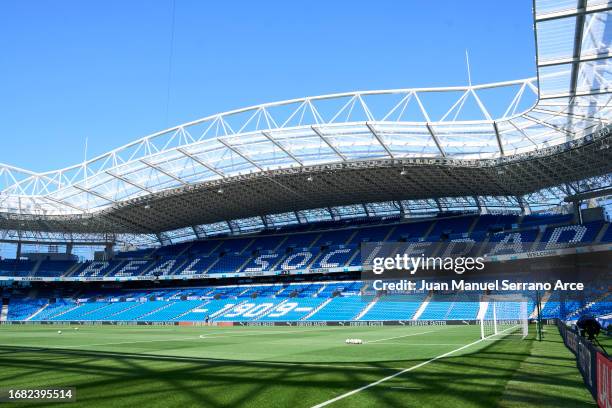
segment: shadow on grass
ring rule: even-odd
[[[207,407],[244,406],[311,406],[399,371],[388,366],[390,362],[402,367],[413,367],[427,359],[406,359],[378,361],[359,364],[346,362],[300,363],[281,361],[250,361],[119,352],[12,346],[0,346],[0,386],[14,385],[25,380],[35,383],[39,377],[42,386],[77,386],[78,405],[123,406],[146,404],[153,406],[203,406]],[[396,407],[400,406],[495,407],[507,384],[530,353],[532,340],[512,342],[492,342],[475,352],[441,359],[365,391],[363,401],[350,396],[351,406],[371,406]],[[541,391],[547,387],[562,387],[569,390],[585,386],[573,376],[534,375],[522,378],[529,380],[529,388],[514,390],[510,397],[518,401],[540,399],[543,406],[568,407],[580,406],[585,402],[570,393],[554,396],[554,405],[549,394]],[[566,368],[570,374],[576,372],[572,357],[555,356],[545,357],[531,356],[531,364],[537,364],[543,372],[550,371],[556,373]]]

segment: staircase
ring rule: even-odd
[[[44,304],[41,308],[31,315],[24,320],[28,321],[30,320],[39,314],[49,306],[49,303]],[[8,308],[7,306],[7,310],[8,312]],[[0,319],[1,320],[2,320],[1,316]]]
[[[426,240],[434,229],[436,224],[437,224],[437,220],[433,220],[431,223],[431,224],[422,237],[424,241],[425,240]]]
[[[178,320],[182,317],[186,315],[196,309],[198,309],[210,303],[210,301],[205,301],[205,302],[193,308],[186,311],[171,319],[172,320]]]
[[[589,308],[594,304],[599,302],[603,302],[607,300],[607,298],[609,295],[608,293],[604,293],[593,300],[594,301],[589,302],[582,307],[576,310],[568,315],[567,318],[569,318],[573,316],[577,316],[585,310]]]
[[[169,275],[180,275],[179,272],[180,271],[186,266],[188,262],[191,262],[191,258],[186,258],[181,262],[176,263],[172,269],[168,274]]]
[[[539,247],[539,245],[544,235],[545,231],[545,229],[543,228],[539,228],[538,231],[537,235],[531,248],[528,249],[529,252],[529,250],[533,251],[537,250]]]
[[[119,262],[118,262],[116,266],[110,269],[104,276],[108,277],[109,276],[114,276],[116,272],[120,271],[120,270],[130,262],[129,260],[123,260]]]
[[[239,253],[239,255],[242,255],[247,252],[249,247],[254,243],[256,242],[256,239],[254,238],[246,244]]]
[[[546,304],[550,298],[552,294],[552,292],[550,291],[546,291],[542,296],[540,300],[540,310],[543,310]],[[537,316],[538,311],[536,306],[533,311],[531,313],[529,317],[530,319],[534,319],[538,317]]]
[[[607,223],[606,221],[601,229],[593,241],[593,243],[601,243],[602,238],[604,237],[607,231],[610,227],[610,223]]]
[[[172,302],[168,301],[167,304],[160,307],[144,314],[144,315],[138,317],[136,320],[143,320],[144,318],[160,311],[168,308],[174,305],[177,302]]]
[[[78,308],[82,305],[80,304],[76,304],[75,306],[56,315],[50,316],[50,320],[51,319],[61,316]],[[30,318],[34,317],[34,315],[32,316],[30,316]],[[39,312],[35,313],[38,314],[38,313]]]
[[[237,296],[238,298],[240,297],[251,289],[251,287],[247,287],[247,288],[240,292]]]
[[[271,313],[271,312],[275,310],[282,305],[286,303],[291,299],[288,298],[276,305],[274,305],[266,310],[260,315],[254,318],[253,320],[259,320],[264,317]]]
[[[125,309],[119,310],[104,317],[106,318],[103,319],[108,319],[113,316],[120,314],[140,306],[141,303],[139,302],[135,302],[135,304]],[[101,309],[96,309],[99,310]]]
[[[350,266],[351,264],[357,256],[359,256],[361,251],[360,250],[358,246],[358,250],[355,251],[353,255],[351,255],[351,256],[346,263],[345,266]]]
[[[146,276],[147,273],[155,267],[158,267],[167,261],[160,261],[160,263],[156,262],[158,261],[152,261],[154,262],[150,262],[142,271],[138,276]],[[176,265],[176,261],[175,264],[173,265]]]
[[[210,313],[210,318],[215,318],[220,316],[224,314],[232,309],[241,305],[247,302],[247,299],[243,301],[233,305],[228,304],[219,310],[211,314]]]
[[[299,320],[303,321],[306,320],[307,320],[316,313],[323,308],[333,300],[333,298],[329,298],[326,300],[314,309],[308,314]]]
[[[250,257],[246,259],[235,271],[236,272],[242,271],[250,262],[253,257]]]
[[[79,263],[77,262],[68,269],[62,276],[65,277],[72,276],[81,265],[82,267],[82,263]]]
[[[29,273],[28,276],[32,277],[35,276],[39,269],[42,262],[42,260],[37,260],[35,264],[32,269]]]
[[[327,286],[327,284],[323,284],[312,297],[318,297],[318,296]]]
[[[349,245],[352,241],[356,235],[357,235],[359,230],[357,229],[354,230],[354,231],[349,237],[343,244],[345,245]]]
[[[180,256],[181,256],[187,252],[193,246],[196,241],[194,241],[189,245],[185,245],[185,247],[177,254],[175,255]],[[153,258],[156,251],[153,253],[151,253],[149,257]]]
[[[431,300],[433,296],[433,292],[429,292],[419,307],[416,311],[411,320],[415,321],[418,320],[427,307]]]
[[[0,311],[0,321],[7,321],[8,319],[8,304],[2,304],[2,307]]]
[[[471,236],[471,234],[478,223],[479,219],[479,216],[476,216],[474,219],[474,220],[468,228],[467,233],[466,231],[467,236]]]
[[[359,320],[380,300],[380,296],[376,296],[372,301],[365,306],[353,320]]]

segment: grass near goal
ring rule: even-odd
[[[444,326],[326,327],[191,327],[169,326],[82,326],[54,325],[0,325],[0,387],[76,387],[77,402],[69,404],[72,408],[145,406],[152,407],[185,406],[262,408],[271,406],[305,408],[319,406],[363,408],[372,406],[477,408],[502,405],[504,398],[534,398],[533,389],[537,381],[539,407],[584,407],[591,399],[575,366],[575,360],[554,330],[545,343],[534,342],[531,335],[523,341],[507,341],[501,336],[482,341],[479,324],[465,324]],[[529,358],[536,359],[538,370],[527,382],[512,382]],[[541,343],[547,359],[555,364],[543,364],[541,351],[533,351],[532,347]],[[344,343],[347,338],[363,338],[363,344],[351,345]],[[534,369],[534,364],[527,364],[522,378]],[[512,395],[505,395],[507,386],[511,386]],[[548,378],[555,378],[554,387]]]

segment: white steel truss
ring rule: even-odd
[[[496,159],[535,151],[577,139],[612,121],[610,47],[612,26],[607,24],[612,8],[606,0],[574,0],[567,2],[535,0],[535,24],[538,77],[497,83],[439,88],[419,88],[339,93],[264,104],[217,114],[155,133],[82,163],[59,170],[40,173],[0,164],[0,214],[48,216],[94,214],[126,201],[170,190],[257,172],[375,159],[440,158],[471,160]]]

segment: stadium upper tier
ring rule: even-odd
[[[268,231],[235,237],[190,241],[165,246],[118,253],[111,259],[80,263],[73,260],[25,259],[0,259],[0,281],[127,281],[220,279],[277,276],[329,274],[346,277],[347,273],[362,271],[365,263],[361,249],[363,243],[386,242],[396,251],[402,251],[398,245],[406,244],[405,251],[437,257],[465,256],[466,249],[471,256],[488,256],[492,262],[536,256],[533,252],[542,251],[541,256],[594,251],[610,251],[612,240],[611,224],[602,219],[581,224],[574,224],[572,215],[537,215],[525,216],[488,214],[480,216],[470,215],[441,216],[409,222],[398,220],[386,220],[375,223],[320,223],[317,229],[311,225],[277,231]]]
[[[0,164],[0,230],[15,230],[114,233],[154,233],[225,220],[308,209],[368,202],[466,196],[522,196],[540,190],[612,172],[610,148],[610,44],[612,37],[607,22],[612,7],[605,1],[543,1],[535,1],[535,26],[537,78],[481,85],[354,92],[295,99],[221,113],[161,131],[80,164],[56,171],[37,173]]]

